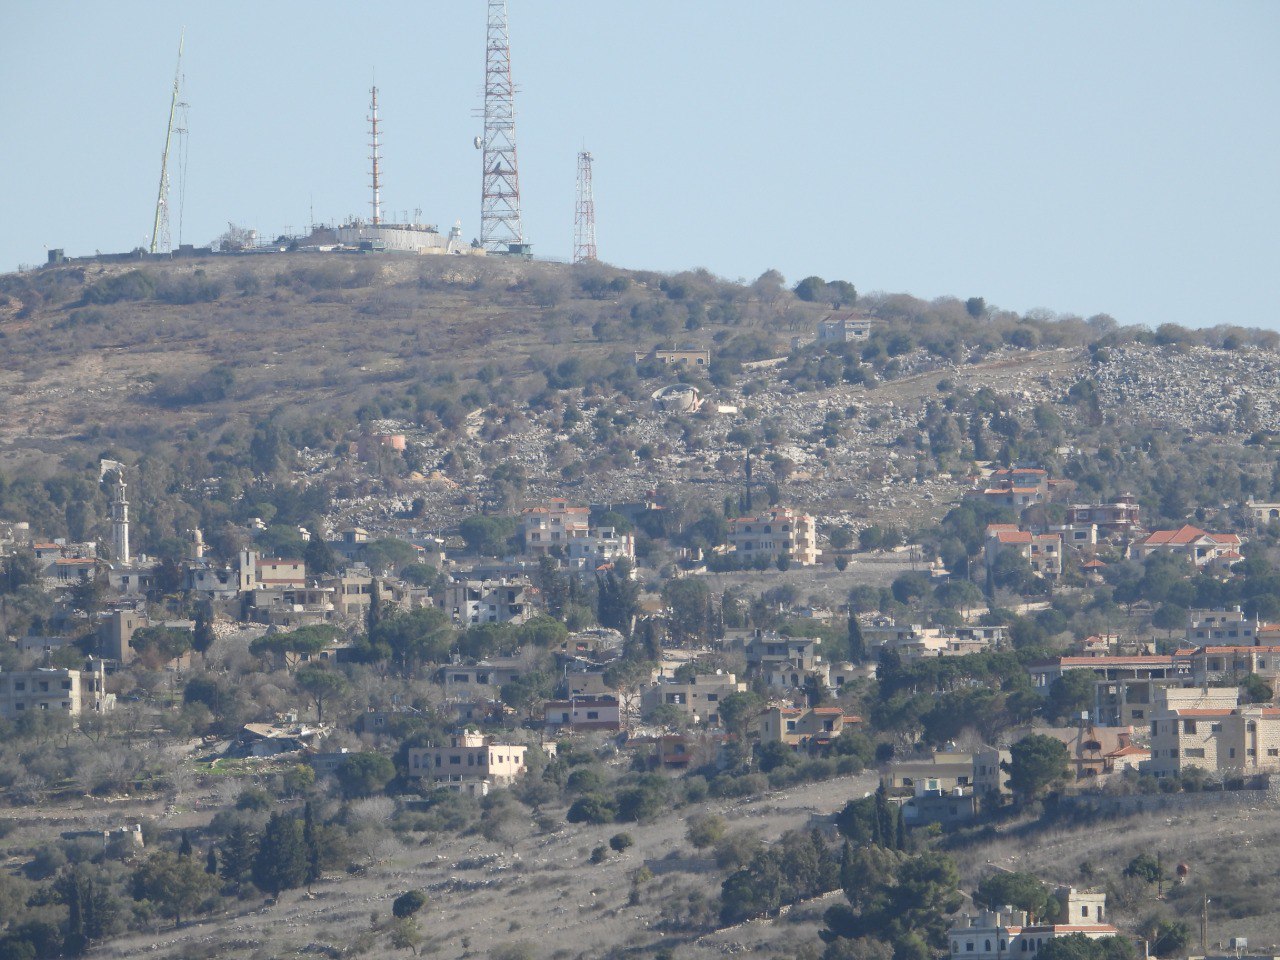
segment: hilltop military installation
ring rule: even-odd
[[[307,233],[291,235],[288,228],[276,237],[231,224],[226,234],[203,248],[181,242],[173,249],[169,231],[170,144],[177,135],[180,153],[185,152],[185,122],[180,115],[187,105],[180,101],[182,40],[179,47],[178,69],[173,82],[158,193],[153,212],[153,226],[148,244],[128,252],[69,258],[61,247],[48,250],[47,264],[138,261],[232,254],[238,255],[300,252],[496,255],[532,259],[532,248],[522,222],[519,169],[515,129],[515,87],[512,77],[507,0],[487,0],[483,133],[472,140],[482,159],[480,230],[478,238],[464,241],[460,219],[447,233],[420,219],[420,211],[400,222],[387,222],[383,214],[382,124],[377,87],[371,87],[369,113],[371,189],[370,217],[349,217],[340,223],[312,224]],[[576,194],[573,263],[595,261],[594,202],[591,196],[591,155],[584,151],[578,155],[579,177]]]

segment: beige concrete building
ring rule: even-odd
[[[528,593],[529,585],[525,580],[503,579],[490,580],[454,580],[446,587],[440,605],[452,622],[464,627],[474,624],[493,623],[510,623],[518,625],[532,618],[536,612]]]
[[[1047,923],[1045,918],[1031,918],[1026,911],[1007,909],[987,910],[961,917],[956,925],[949,930],[950,960],[1011,960],[1015,957],[1032,959],[1046,943],[1058,938],[1078,934],[1094,939],[1119,935],[1119,930],[1105,921],[1105,893],[1093,893],[1060,887],[1055,897],[1063,906],[1062,914]]]
[[[820,552],[816,547],[816,524],[813,516],[779,506],[752,517],[742,517],[730,521],[729,538],[739,559],[749,563],[762,556],[772,562],[782,555],[790,556],[792,562],[804,566],[815,565]]]
[[[1179,651],[1179,657],[1186,657],[1190,665],[1190,678],[1198,687],[1221,681],[1241,682],[1251,674],[1262,677],[1275,689],[1280,676],[1280,645],[1269,644],[1265,645],[1223,645],[1203,647],[1194,651]]]
[[[1063,541],[1060,532],[1036,534],[1009,524],[991,524],[987,529],[987,537],[984,547],[984,557],[987,568],[991,568],[1000,554],[1006,551],[1016,552],[1027,560],[1033,573],[1046,579],[1057,579],[1062,574]]]
[[[589,508],[584,506],[571,506],[566,500],[557,498],[539,506],[529,508],[523,511],[521,521],[521,532],[525,551],[536,556],[548,555],[556,546],[568,553],[568,541],[589,536]]]
[[[847,729],[852,729],[862,722],[860,717],[845,714],[841,707],[818,707],[806,709],[777,706],[771,706],[760,713],[757,718],[756,731],[761,743],[780,742],[797,749],[826,746]]]
[[[106,712],[114,708],[116,697],[105,690],[105,674],[102,661],[93,660],[87,670],[41,668],[27,671],[0,672],[0,718],[15,719],[27,714],[43,712],[63,714],[72,717],[78,717],[87,712],[96,713]]]
[[[1151,723],[1151,759],[1140,768],[1158,777],[1176,776],[1193,767],[1222,775],[1246,775],[1280,770],[1280,709],[1262,705],[1241,706],[1229,701],[1238,698],[1238,691],[1220,688],[1210,692],[1228,700],[1230,704],[1200,705],[1205,702],[1197,699],[1195,707],[1176,701],[1158,704]],[[1188,693],[1200,693],[1205,691],[1192,690]]]
[[[747,683],[737,681],[735,674],[718,672],[714,674],[698,674],[686,682],[673,679],[661,679],[644,688],[641,695],[641,711],[646,715],[661,706],[668,705],[675,707],[692,722],[713,725],[720,725],[719,704],[729,694],[747,691]]]
[[[1255,619],[1246,617],[1239,606],[1228,609],[1193,609],[1188,611],[1187,641],[1190,646],[1199,647],[1222,645],[1239,646],[1253,644],[1261,625]]]
[[[656,349],[649,353],[635,353],[635,362],[638,364],[654,360],[667,365],[687,366],[705,369],[710,365],[711,354],[709,350],[693,349]]]
[[[1241,537],[1233,533],[1211,533],[1190,525],[1185,525],[1178,529],[1155,531],[1132,544],[1129,551],[1131,558],[1141,561],[1154,553],[1163,551],[1182,554],[1187,557],[1198,567],[1229,565],[1243,559],[1239,552],[1243,541]]]
[[[633,534],[619,532],[613,527],[600,527],[589,531],[587,535],[569,539],[566,548],[567,563],[570,568],[591,572],[620,560],[627,560],[634,568],[635,552],[635,538]]]
[[[527,746],[495,743],[491,737],[475,733],[465,733],[451,738],[446,745],[412,748],[407,752],[410,775],[430,780],[434,785],[478,796],[486,795],[491,788],[510,786],[524,773]]]
[[[840,314],[833,314],[819,321],[816,328],[816,340],[821,344],[851,342],[864,342],[869,338],[873,322],[871,316],[855,312]]]

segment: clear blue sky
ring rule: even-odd
[[[810,273],[853,281],[860,290],[984,297],[1005,308],[1113,314],[1121,323],[1280,326],[1272,283],[1280,260],[1279,4],[1271,2],[753,2],[749,0],[510,0],[525,230],[540,254],[564,258],[571,254],[575,154],[584,144],[594,153],[601,258],[627,267],[675,270],[701,266],[733,279],[779,268],[791,283]],[[0,270],[43,261],[48,246],[75,254],[130,249],[149,237],[178,31],[186,26],[185,89],[191,130],[183,239],[208,243],[232,221],[270,234],[321,220],[368,214],[366,100],[375,69],[385,118],[385,206],[391,211],[422,209],[425,220],[478,235],[480,120],[485,4],[481,1],[90,3],[0,0]]]

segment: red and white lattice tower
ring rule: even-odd
[[[484,134],[478,145],[483,149],[483,175],[480,243],[486,250],[507,252],[511,246],[524,244],[520,210],[520,199],[515,127],[514,87],[512,83],[506,0],[488,0],[488,9],[484,98]]]
[[[582,151],[578,155],[575,215],[575,228],[573,262],[577,263],[597,261],[597,256],[592,178],[592,155],[586,151]]]
[[[380,193],[381,183],[379,121],[377,93],[377,87],[373,86],[371,90],[370,114],[368,118],[371,128],[371,145],[372,178],[371,182],[372,190],[372,225],[377,226],[382,222]]]

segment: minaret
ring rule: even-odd
[[[126,485],[123,474],[123,468],[118,466],[110,510],[113,533],[113,555],[116,562],[127,566],[131,561],[129,538],[129,517],[128,512],[129,504],[126,498]]]

